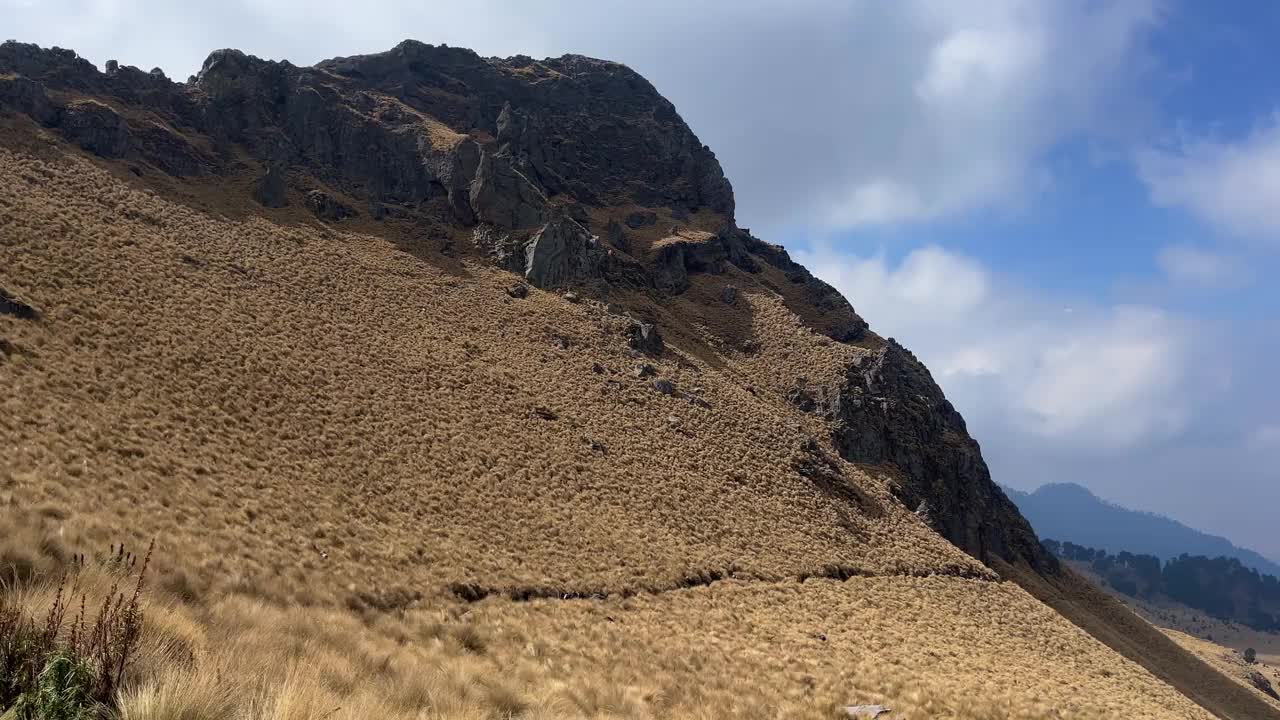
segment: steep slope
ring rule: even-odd
[[[1084,487],[1069,483],[1045,485],[1030,493],[1007,491],[1010,496],[1041,537],[1065,541],[1118,553],[1122,551],[1153,555],[1165,560],[1184,554],[1234,558],[1262,573],[1280,576],[1280,565],[1251,550],[1238,547],[1225,538],[1204,533],[1163,516],[1129,509],[1103,501]]]
[[[225,628],[240,613],[318,668],[359,656],[288,635],[320,622],[347,629],[333,607],[400,618],[369,623],[372,647],[396,646],[441,663],[428,617],[467,618],[494,636],[479,661],[486,679],[520,677],[528,699],[570,693],[578,710],[548,705],[549,716],[599,716],[583,699],[598,682],[623,690],[627,716],[812,716],[863,696],[933,717],[1205,717],[1157,676],[1222,717],[1270,717],[1267,705],[1182,652],[1144,661],[1143,650],[1108,635],[1114,619],[1086,629],[1129,656],[1125,660],[996,573],[1033,589],[1071,584],[991,478],[960,417],[910,352],[873,334],[837,292],[734,223],[732,193],[713,156],[647,82],[621,65],[583,58],[487,60],[467,51],[407,42],[386,53],[298,68],[221,50],[185,85],[126,67],[101,73],[72,53],[10,43],[0,46],[0,289],[0,381],[8,389],[0,416],[0,493],[41,539],[18,548],[56,562],[71,550],[158,538],[169,590],[189,604],[172,610],[187,625]],[[227,677],[254,676],[213,630],[188,630],[182,640],[233,665]],[[236,599],[248,593],[291,608],[290,622],[271,623]],[[349,668],[312,679],[337,697],[364,692]],[[439,698],[370,714],[410,716]],[[474,656],[484,643],[458,640]],[[1190,690],[1178,682],[1207,671]]]

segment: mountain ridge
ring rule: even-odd
[[[1005,491],[1037,530],[1040,537],[1100,548],[1112,553],[1126,552],[1153,555],[1165,561],[1182,554],[1234,558],[1247,566],[1269,575],[1280,576],[1280,564],[1255,551],[1235,545],[1229,539],[1201,531],[1162,515],[1129,508],[1103,500],[1083,486],[1073,483],[1055,483],[1044,485],[1030,493],[1004,487]]]

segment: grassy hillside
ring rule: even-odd
[[[610,280],[567,291],[532,288],[500,266],[513,246],[448,216],[464,191],[423,181],[423,197],[338,218],[294,185],[320,181],[304,172],[272,191],[272,172],[242,144],[187,129],[155,108],[90,97],[99,77],[73,75],[59,111],[0,114],[0,388],[0,566],[5,616],[52,629],[48,646],[77,645],[77,599],[90,617],[138,568],[111,562],[120,543],[136,551],[155,540],[136,651],[106,702],[126,718],[838,718],[847,704],[886,703],[896,718],[1211,718],[1266,718],[1270,707],[1169,641],[1155,649],[1103,595],[1081,611],[1069,573],[1046,586],[1038,568],[980,564],[934,528],[1017,556],[1034,537],[1022,527],[992,526],[987,507],[1023,523],[994,487],[942,487],[929,473],[986,467],[943,397],[893,397],[895,379],[919,388],[932,382],[914,357],[852,323],[857,318],[773,245],[730,245],[734,263],[702,265],[732,206],[703,147],[697,165],[654,168],[641,195],[709,203],[690,216],[675,205],[600,202],[583,211],[592,228],[628,227],[625,245],[608,248]],[[854,400],[911,407],[843,428],[842,443],[900,464],[848,463],[833,442],[837,414],[847,420]],[[526,189],[497,199],[496,216],[548,213],[537,238],[571,211]],[[187,175],[158,168],[180,129],[186,146],[223,164]],[[363,159],[342,156],[354,173],[325,186],[351,207]],[[541,166],[549,184],[567,168],[593,167],[595,148]],[[37,100],[15,75],[0,78],[5,103]],[[909,490],[948,502],[921,513],[900,498]],[[480,164],[472,190],[516,177]],[[245,111],[235,84],[198,87]],[[374,111],[440,130],[386,99]],[[886,444],[915,439],[922,447],[858,445],[881,424]],[[247,58],[222,52],[209,61],[220,72]],[[654,326],[666,339],[657,351],[636,340]],[[834,411],[802,396],[832,389]],[[595,254],[599,244],[573,236],[558,241]],[[636,184],[613,174],[602,187],[619,192]],[[899,466],[912,449],[936,465]],[[66,624],[44,620],[71,597]],[[559,59],[565,73],[591,60]],[[345,73],[346,59],[316,71]]]

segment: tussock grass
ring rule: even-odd
[[[173,180],[163,195],[128,185],[103,167],[45,145],[40,155],[0,148],[0,285],[41,306],[38,322],[0,317],[0,338],[15,349],[0,362],[0,502],[24,511],[23,519],[0,519],[0,570],[34,614],[53,602],[44,578],[75,556],[123,539],[133,547],[158,537],[157,564],[134,668],[115,698],[122,718],[779,718],[837,717],[843,703],[884,702],[915,718],[1206,717],[1186,700],[946,543],[892,498],[887,479],[835,459],[835,469],[866,505],[855,510],[796,471],[798,455],[828,435],[820,417],[796,413],[784,396],[799,381],[832,385],[862,349],[830,342],[794,313],[782,274],[698,276],[689,292],[665,306],[621,291],[612,300],[661,325],[671,350],[653,364],[681,393],[663,396],[632,372],[641,360],[626,349],[627,320],[597,301],[570,303],[552,292],[509,298],[510,277],[479,261],[401,251],[364,217],[331,229],[197,212],[177,199],[220,190]],[[468,586],[496,591],[467,604],[447,589]],[[718,301],[729,281],[741,290],[734,307]],[[839,568],[844,581],[812,579],[826,568]],[[106,594],[106,576],[81,586]],[[717,582],[674,590],[719,572]]]

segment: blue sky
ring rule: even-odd
[[[327,57],[383,50],[407,37],[470,47],[490,55],[582,53],[626,62],[650,79],[719,156],[737,192],[740,224],[788,249],[841,290],[880,333],[897,337],[920,355],[969,422],[998,481],[1020,488],[1069,479],[1119,503],[1163,513],[1279,558],[1280,387],[1270,367],[1280,345],[1280,291],[1275,289],[1280,223],[1280,4],[1259,2],[979,0],[754,0],[524,3],[510,0],[440,3],[404,0],[291,0],[186,4],[151,0],[0,0],[5,36],[75,49],[98,64],[113,58],[181,78],[195,72],[209,50],[226,46],[306,65]]]

